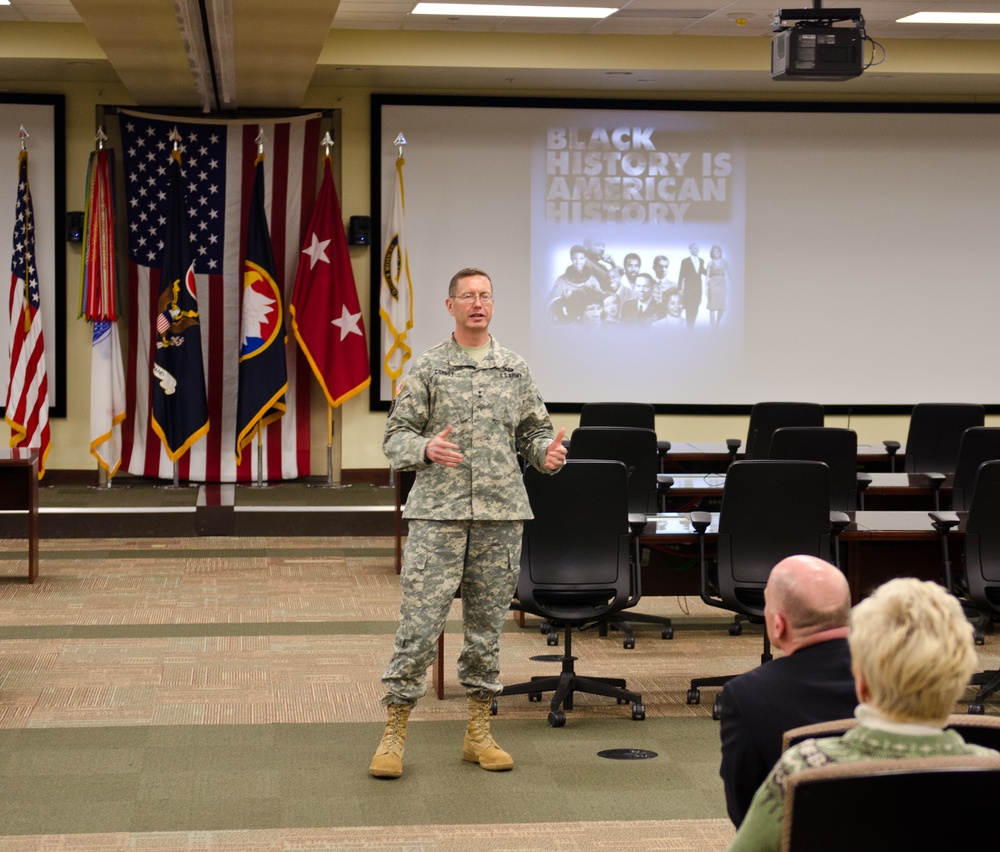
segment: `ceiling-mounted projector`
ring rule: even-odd
[[[810,9],[788,9],[775,11],[773,26],[771,73],[774,80],[831,81],[844,81],[861,75],[863,68],[864,20],[859,8],[825,10],[818,7]]]

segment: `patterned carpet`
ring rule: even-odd
[[[379,679],[391,648],[399,599],[392,538],[284,538],[80,539],[42,540],[40,579],[28,585],[21,541],[0,541],[0,850],[231,850],[241,852],[307,850],[612,849],[628,845],[653,850],[721,850],[731,836],[718,776],[718,728],[710,718],[711,690],[698,707],[685,704],[690,677],[735,672],[754,666],[762,645],[758,627],[730,638],[725,617],[687,599],[647,598],[641,609],[673,616],[677,638],[664,642],[656,629],[639,629],[635,650],[623,650],[617,635],[584,634],[573,644],[581,673],[626,677],[643,696],[648,719],[633,723],[627,707],[580,695],[564,729],[552,730],[545,722],[547,707],[519,697],[501,700],[493,731],[518,762],[513,773],[487,773],[460,760],[465,700],[455,674],[460,612],[457,601],[446,632],[445,699],[428,696],[413,713],[405,777],[393,783],[369,778],[366,767],[383,725]],[[511,617],[505,630],[501,666],[508,683],[555,671],[557,664],[531,658],[553,654],[531,619],[523,629]],[[655,751],[652,760],[608,761],[597,754],[609,747]],[[982,663],[997,666],[999,641],[989,636]]]

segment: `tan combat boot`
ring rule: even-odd
[[[463,746],[463,760],[478,763],[482,768],[491,771],[509,770],[513,768],[513,758],[496,744],[490,733],[490,724],[489,720],[492,700],[468,697],[469,720]]]
[[[403,767],[402,762],[408,717],[415,704],[389,704],[387,710],[387,721],[383,735],[370,766],[370,774],[375,777],[388,778],[397,778],[402,775]]]

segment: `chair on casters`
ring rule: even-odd
[[[935,492],[935,507],[937,508],[937,492],[945,475],[955,471],[961,438],[966,429],[984,425],[985,413],[983,405],[966,403],[918,403],[911,410],[904,457],[904,472],[912,474],[925,474]],[[900,448],[899,441],[882,441],[890,457],[892,471],[896,469],[896,454]]]
[[[971,849],[992,848],[996,842],[995,825],[991,819],[964,820],[955,816],[954,803],[961,803],[962,811],[971,814],[991,814],[1000,794],[1000,758],[996,756],[961,755],[860,761],[819,766],[793,773],[786,779],[781,848],[784,852],[820,852],[906,850],[910,852],[939,852],[944,849],[967,848]]]
[[[825,463],[815,461],[745,460],[730,464],[723,492],[718,524],[716,571],[712,574],[706,555],[705,538],[712,516],[703,512],[691,512],[691,520],[699,539],[701,598],[706,604],[736,613],[737,617],[762,623],[764,603],[763,592],[772,567],[785,557],[796,554],[812,555],[830,561],[831,545],[836,546],[836,533],[831,535],[832,519],[842,520],[841,512],[831,516],[829,505],[829,471]],[[722,686],[735,675],[692,679],[687,695],[688,704],[699,704],[701,686]],[[771,660],[770,643],[765,631],[761,664]],[[737,621],[728,627],[731,635],[740,635],[743,626]],[[719,700],[717,695],[711,712],[713,719],[719,719]]]
[[[980,620],[975,629],[974,636],[977,644],[984,644],[984,634],[995,622],[1000,621],[1000,526],[996,523],[1000,515],[1000,459],[982,463],[976,478],[971,505],[965,520],[964,557],[964,570],[961,579],[952,571],[948,547],[948,531],[961,523],[958,514],[953,512],[930,512],[932,526],[941,534],[943,570],[946,587],[959,598],[967,612],[980,615]],[[968,713],[981,715],[985,712],[984,701],[1000,689],[1000,670],[989,670],[973,676],[972,685],[980,687],[968,709]]]
[[[638,515],[657,512],[659,508],[659,478],[657,472],[657,444],[655,432],[645,428],[583,426],[573,430],[567,458],[586,459],[610,459],[625,463],[628,474],[628,512]],[[634,648],[634,632],[631,625],[635,622],[660,625],[662,639],[673,639],[674,631],[670,617],[631,612],[626,619],[619,614],[608,618],[600,627],[603,636],[608,625],[622,631],[625,648]]]
[[[572,645],[573,630],[635,605],[641,596],[636,537],[645,526],[645,515],[629,519],[626,468],[621,462],[570,459],[556,475],[545,475],[530,467],[523,475],[534,517],[525,523],[520,575],[514,608],[564,626],[562,668],[558,675],[534,677],[528,682],[503,687],[501,698],[526,693],[531,701],[541,701],[541,693],[553,691],[548,718],[549,726],[562,727],[566,721],[565,711],[573,710],[574,693],[582,692],[616,699],[619,704],[630,704],[632,718],[641,721],[646,717],[641,695],[627,689],[625,679],[589,677],[576,674]],[[557,644],[558,637],[550,634],[549,644]]]
[[[769,456],[771,439],[774,431],[781,427],[804,426],[824,426],[824,407],[818,403],[771,401],[765,401],[754,404],[751,410],[744,456],[744,460],[765,459]],[[739,439],[731,438],[726,441],[731,456],[734,460],[741,443]]]

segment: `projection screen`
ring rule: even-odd
[[[495,284],[494,336],[526,357],[552,410],[572,410],[587,401],[645,401],[666,412],[736,412],[763,399],[805,400],[859,413],[901,411],[920,401],[973,401],[992,406],[998,398],[991,376],[1000,306],[1000,120],[996,107],[674,103],[442,98],[372,96],[374,220],[378,244],[386,231],[400,133],[404,134],[405,233],[413,291],[413,326],[408,339],[415,356],[448,336],[454,325],[443,305],[452,273],[467,265],[486,269]],[[381,328],[376,314],[372,323],[372,408],[385,408],[392,386],[381,367]],[[633,315],[637,292],[644,296],[652,285],[653,322]],[[372,305],[377,307],[383,258],[378,246],[372,257]]]

